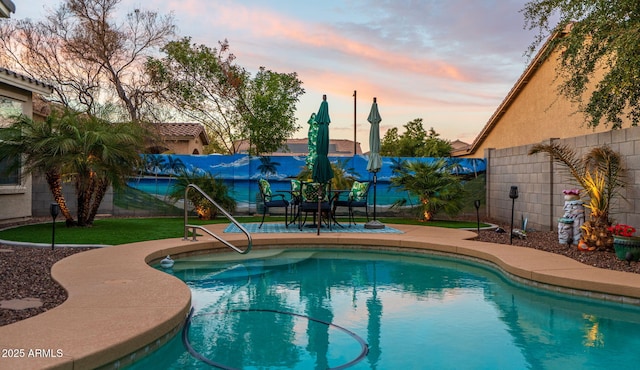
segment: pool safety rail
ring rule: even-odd
[[[183,240],[189,240],[188,233],[190,228],[192,231],[192,241],[197,241],[197,235],[196,230],[200,230],[216,239],[228,247],[241,254],[247,254],[252,249],[252,238],[249,232],[230,214],[201,189],[201,188],[194,184],[190,184],[185,187],[184,202],[184,235]],[[188,217],[187,202],[190,189],[194,189],[197,191],[211,203],[228,219],[246,235],[248,243],[246,248],[243,250],[237,247],[221,237],[207,229],[199,225],[192,225],[188,224]]]

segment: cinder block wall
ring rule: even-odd
[[[33,217],[49,217],[50,213],[49,208],[51,203],[54,202],[53,196],[47,185],[44,175],[34,175],[33,178],[31,210]],[[74,184],[69,182],[70,183],[63,183],[63,194],[67,205],[70,209],[75,219],[76,216],[76,206],[77,202],[74,188]],[[112,215],[114,211],[113,198],[113,192],[111,188],[109,188],[102,201],[98,213],[101,214],[107,214]]]
[[[147,217],[170,216],[160,210],[148,209],[126,209],[120,208],[114,204],[114,191],[111,186],[105,195],[98,211],[98,216],[131,217]],[[50,205],[54,200],[43,175],[33,175],[32,198],[32,207],[31,212],[33,217],[50,217],[49,209]],[[77,201],[73,182],[63,183],[63,192],[67,205],[70,209],[74,218],[77,216]]]
[[[549,155],[542,153],[534,155],[527,155],[533,144],[503,149],[487,149],[484,154],[487,161],[487,199],[486,216],[510,224],[513,205],[514,215],[514,227],[521,227],[521,218],[528,218],[528,229],[545,230],[557,230],[557,219],[562,216],[564,200],[562,190],[567,189],[580,188],[563,166],[552,162]],[[594,147],[607,145],[622,156],[627,172],[626,180],[627,186],[616,199],[611,209],[613,219],[617,222],[624,223],[640,228],[640,126],[631,128],[564,139],[548,139],[546,143],[553,141],[559,144],[567,145],[576,151],[577,156],[582,157]],[[518,186],[519,196],[514,203],[509,197],[510,186]]]

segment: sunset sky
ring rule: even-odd
[[[331,120],[330,137],[334,139],[354,139],[354,104],[353,91],[357,90],[356,109],[357,141],[361,142],[363,151],[367,152],[369,124],[366,120],[373,97],[377,97],[381,118],[381,136],[391,127],[399,127],[416,118],[422,118],[427,131],[431,126],[445,139],[472,142],[524,70],[528,61],[524,54],[535,33],[523,29],[524,21],[521,11],[527,0],[402,0],[326,0],[322,2],[247,0],[243,1],[207,0],[123,0],[119,7],[123,14],[136,8],[175,13],[178,36],[191,36],[194,43],[216,47],[219,40],[228,39],[238,64],[255,73],[260,65],[277,72],[297,72],[306,92],[297,106],[298,123],[303,127],[294,137],[306,137],[306,122],[310,114],[318,110],[323,94],[327,95]],[[14,0],[17,9],[12,18],[43,19],[47,9],[57,6],[61,1],[41,0]]]

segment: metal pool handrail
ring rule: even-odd
[[[252,247],[252,238],[249,232],[231,215],[200,188],[194,184],[190,184],[185,187],[184,204],[184,236],[183,240],[189,240],[188,235],[188,230],[192,228],[192,241],[197,241],[196,236],[196,229],[199,229],[220,241],[225,245],[239,253],[244,254],[248,253]],[[247,248],[243,250],[235,246],[209,230],[199,225],[192,225],[188,224],[188,212],[187,207],[188,193],[191,188],[196,190],[210,202],[226,217],[245,234],[248,240]]]

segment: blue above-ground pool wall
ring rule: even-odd
[[[166,195],[171,184],[171,176],[175,177],[179,172],[175,166],[171,168],[170,164],[181,163],[186,170],[208,172],[225,181],[238,205],[237,212],[252,212],[256,210],[256,196],[258,192],[257,180],[264,177],[269,180],[274,191],[290,189],[290,180],[296,177],[305,167],[306,156],[281,156],[259,157],[244,154],[228,155],[166,155],[158,154],[155,163],[160,163],[154,168],[148,168],[145,178],[132,178],[129,182],[130,186],[153,194]],[[382,157],[382,167],[377,174],[376,204],[384,209],[399,199],[408,197],[407,193],[390,188],[390,180],[393,175],[393,170],[405,162],[432,162],[442,158]],[[368,158],[365,154],[346,157],[329,157],[331,163],[338,163],[345,170],[345,174],[361,181],[373,181],[373,174],[366,170]],[[484,173],[487,165],[483,159],[471,158],[446,158],[457,163],[457,173],[464,174]],[[369,202],[373,205],[373,195],[370,191]]]

